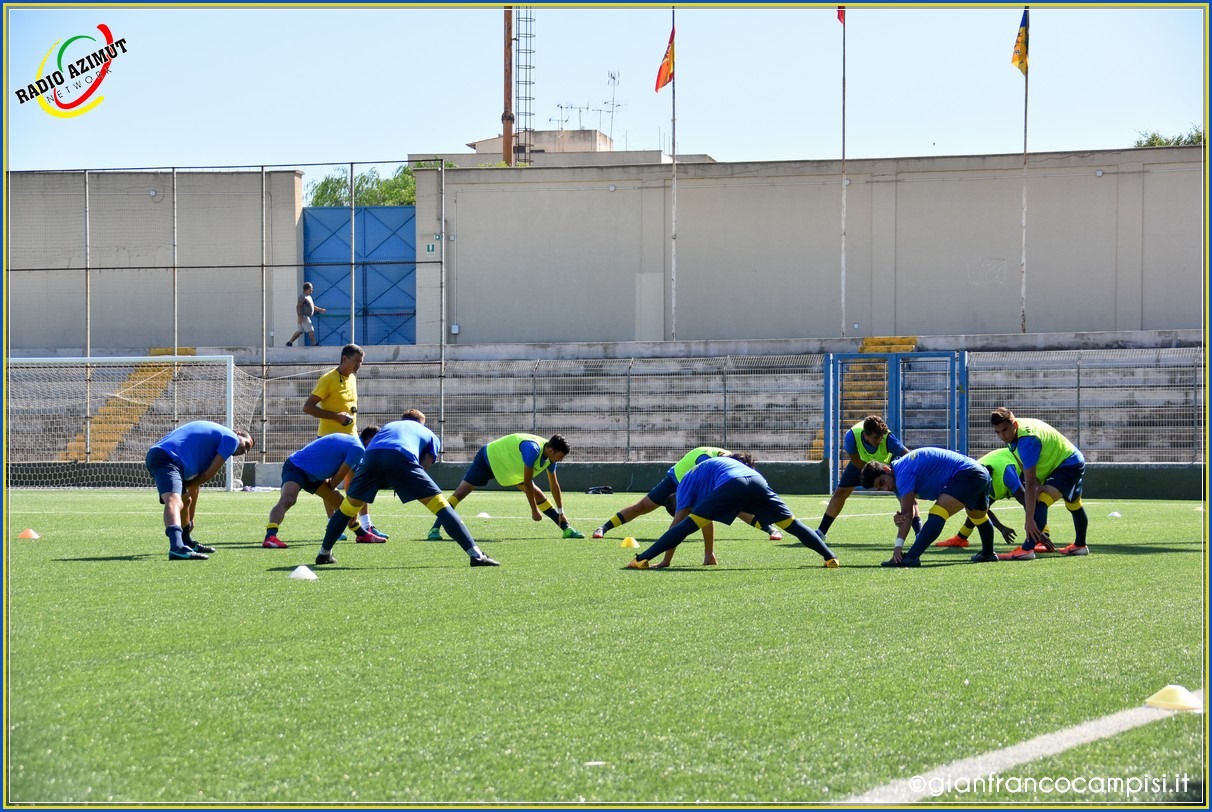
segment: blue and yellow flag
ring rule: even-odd
[[[1025,77],[1028,71],[1028,48],[1029,26],[1029,7],[1025,7],[1014,46],[1011,62],[1012,66],[1018,67]]]

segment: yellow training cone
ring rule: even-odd
[[[1144,705],[1164,709],[1190,711],[1202,711],[1202,701],[1184,687],[1177,685],[1168,685],[1147,699]]]
[[[625,537],[621,542],[619,546],[622,548],[638,548],[639,545],[635,538],[631,537]]]
[[[27,528],[21,532],[18,536],[19,539],[38,539],[41,537],[31,528]]]

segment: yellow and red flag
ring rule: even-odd
[[[1029,7],[1025,7],[1014,46],[1011,62],[1012,66],[1016,67],[1026,76],[1028,72],[1028,48],[1029,26]]]
[[[674,54],[675,50],[674,41],[675,29],[671,28],[671,33],[664,57],[660,65],[656,79],[655,91],[658,92],[666,85],[673,81],[674,77]]]

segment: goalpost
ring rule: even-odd
[[[168,432],[193,420],[210,420],[232,428],[249,429],[262,395],[261,380],[236,369],[232,356],[163,356],[134,357],[6,358],[6,486],[38,488],[95,487],[153,487],[153,482],[143,463],[147,450]],[[208,486],[235,490],[238,478],[232,458],[228,459],[223,476],[212,479]]]

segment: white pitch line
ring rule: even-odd
[[[959,760],[909,779],[900,779],[846,799],[840,804],[897,804],[912,803],[932,797],[931,786],[955,786],[973,782],[1044,757],[1054,756],[1080,745],[1108,738],[1181,712],[1142,706],[1122,711],[1049,734],[1045,734],[1019,744],[973,757]],[[1192,692],[1202,703],[1203,689]]]

